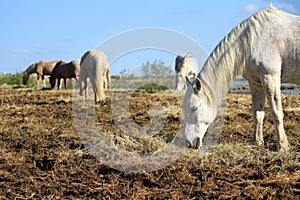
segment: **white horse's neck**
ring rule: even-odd
[[[236,44],[239,39],[238,39],[233,43],[227,43],[225,38],[217,47],[207,60],[198,76],[206,90],[206,94],[213,104],[217,106],[222,102],[228,92],[230,84],[233,80],[236,75],[242,74],[245,67],[245,55],[240,52],[244,52],[244,45],[240,44]]]
[[[236,75],[242,75],[245,68],[247,59],[251,54],[251,50],[254,42],[261,33],[265,28],[266,23],[268,23],[271,18],[276,15],[281,14],[280,11],[273,7],[271,7],[257,13],[243,22],[237,26],[222,40],[209,57],[205,63],[201,71],[198,76],[203,83],[207,90],[207,96],[210,95],[209,99],[210,98],[214,104],[218,106],[222,101],[229,89],[229,83],[233,80]]]

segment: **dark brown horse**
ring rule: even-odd
[[[45,75],[49,75],[53,72],[52,71],[58,62],[61,62],[61,60],[56,60],[54,61],[49,62],[41,61],[37,62],[29,66],[23,73],[23,84],[26,85],[28,81],[29,77],[32,73],[37,73],[37,86],[39,86],[40,81],[43,81],[43,86],[45,86],[45,82],[44,77]]]
[[[51,89],[53,89],[55,87],[56,79],[58,80],[58,89],[60,89],[60,80],[62,79],[64,80],[65,88],[67,89],[66,79],[68,78],[70,79],[74,78],[77,80],[78,77],[80,72],[80,62],[79,60],[75,60],[68,63],[66,63],[62,61],[56,64],[50,76],[50,81]]]

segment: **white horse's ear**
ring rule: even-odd
[[[201,87],[201,80],[198,78],[196,78],[195,81],[195,85],[194,89],[195,93],[198,93],[201,89],[202,85]]]
[[[186,79],[186,83],[188,86],[192,86],[192,84],[187,76],[185,77]]]

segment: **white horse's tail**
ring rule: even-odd
[[[90,54],[90,51],[86,51],[88,52],[85,52],[83,56],[81,57],[80,62],[80,67],[86,58],[87,56],[88,55]]]

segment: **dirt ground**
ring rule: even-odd
[[[224,126],[217,138],[217,142],[205,156],[199,156],[199,150],[185,149],[184,154],[178,158],[162,167],[152,170],[146,170],[144,160],[127,161],[123,159],[121,164],[110,165],[106,160],[117,161],[117,157],[101,160],[101,156],[109,156],[110,150],[100,146],[102,155],[96,152],[99,148],[91,148],[95,142],[103,142],[103,136],[110,138],[114,146],[136,155],[149,155],[164,147],[176,139],[181,128],[182,123],[181,102],[179,98],[170,91],[151,92],[135,91],[129,93],[128,106],[113,102],[117,98],[111,90],[106,92],[107,100],[92,107],[82,105],[76,106],[77,102],[86,102],[82,99],[76,102],[72,101],[72,90],[46,90],[18,87],[0,86],[0,103],[1,107],[0,124],[0,199],[7,199],[300,199],[300,96],[283,94],[284,122],[287,136],[291,147],[289,153],[277,153],[277,139],[267,104],[264,131],[265,147],[259,147],[252,145],[252,129],[251,99],[250,94],[238,93],[229,93],[224,118]],[[78,133],[81,128],[88,130],[91,137],[86,138]],[[129,110],[127,118],[114,115],[124,109]],[[132,133],[127,136],[124,128],[133,132],[146,132],[147,137]],[[129,165],[134,167],[129,169],[145,169],[137,173],[120,167]],[[150,159],[147,166],[155,168],[158,162]],[[155,106],[164,111],[160,114],[151,112]],[[161,116],[165,116],[160,127],[155,127]],[[97,126],[102,128],[103,135],[97,135]],[[85,122],[80,124],[74,118],[74,114]],[[97,120],[93,120],[93,112],[95,112]],[[135,125],[126,127],[127,122]],[[177,148],[182,148],[179,143]]]

